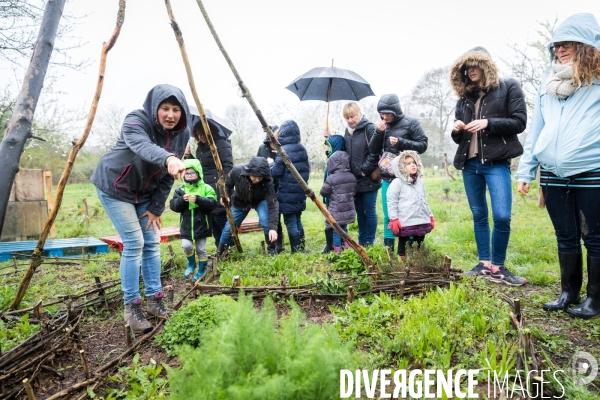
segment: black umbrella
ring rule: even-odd
[[[308,100],[318,100],[328,102],[326,129],[328,129],[329,102],[339,100],[357,101],[365,97],[371,96],[375,95],[371,88],[369,83],[356,73],[352,71],[335,67],[317,67],[298,77],[290,84],[285,88],[296,94],[301,101]]]
[[[219,136],[221,136],[225,138],[229,138],[233,130],[230,123],[226,120],[219,117],[213,113],[209,110],[205,108],[204,111],[209,125],[213,125],[217,127]],[[190,106],[191,119],[190,130],[200,121],[200,117],[198,109],[196,107]]]

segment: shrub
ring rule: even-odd
[[[334,328],[330,325],[305,324],[305,316],[294,302],[290,302],[292,310],[278,322],[273,300],[265,299],[261,312],[256,310],[250,297],[241,296],[233,312],[227,319],[204,337],[198,348],[179,353],[183,368],[169,371],[172,398],[188,399],[195,398],[226,399],[320,399],[339,398],[339,369],[353,369],[358,365],[349,345],[342,345]]]
[[[203,296],[178,311],[166,322],[164,331],[157,337],[156,341],[160,345],[170,354],[175,353],[178,346],[186,345],[196,347],[201,343],[201,339],[207,332],[225,319],[235,305],[235,301],[227,296],[217,296],[213,297]]]

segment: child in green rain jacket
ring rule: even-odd
[[[180,214],[180,237],[182,241],[182,247],[188,260],[188,266],[184,274],[185,279],[195,272],[196,264],[195,254],[198,254],[198,271],[194,278],[194,282],[204,275],[208,257],[206,251],[206,238],[212,235],[209,215],[217,206],[217,198],[214,189],[203,181],[202,167],[198,159],[188,159],[183,161],[186,168],[184,179],[185,184],[175,190],[174,196],[170,202],[170,209]],[[195,242],[195,252],[194,251],[193,242]]]

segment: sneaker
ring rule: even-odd
[[[163,301],[163,293],[159,293],[156,295],[147,297],[147,301],[148,305],[147,306],[146,311],[149,315],[160,318],[167,319],[167,313],[166,308]]]
[[[515,275],[511,272],[504,266],[501,266],[497,272],[491,274],[489,278],[492,282],[501,283],[514,286],[521,286],[527,283],[526,279]]]
[[[151,324],[145,317],[142,308],[140,298],[132,302],[125,305],[124,312],[124,318],[125,322],[129,324],[135,333],[146,333],[150,332],[153,328]]]
[[[473,268],[469,271],[465,273],[465,277],[482,276],[489,277],[492,273],[492,271],[487,267],[485,267],[483,263],[479,263]]]

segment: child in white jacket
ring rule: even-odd
[[[422,180],[423,166],[417,151],[407,150],[400,153],[392,162],[394,172],[396,177],[389,186],[387,193],[387,204],[390,221],[388,226],[399,239],[397,254],[404,259],[406,254],[406,242],[411,246],[415,241],[420,248],[426,234],[432,231],[435,225],[435,221],[427,200],[424,185]]]

